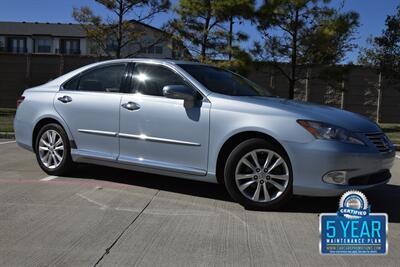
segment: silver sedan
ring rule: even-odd
[[[376,124],[364,117],[344,110],[274,97],[269,91],[234,73],[212,66],[191,62],[143,59],[123,59],[92,64],[73,71],[43,85],[26,90],[18,101],[19,106],[14,122],[17,144],[36,153],[39,166],[50,175],[64,175],[73,169],[76,163],[90,163],[190,179],[224,184],[233,199],[250,209],[277,209],[294,195],[323,196],[335,196],[349,189],[365,189],[388,182],[395,155],[393,144]]]

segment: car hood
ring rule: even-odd
[[[299,119],[305,119],[323,122],[341,127],[354,132],[380,132],[381,130],[377,124],[365,117],[352,112],[328,106],[315,104],[307,102],[292,100],[275,97],[240,97],[241,101],[256,105],[262,105],[269,108],[282,110],[290,113]]]

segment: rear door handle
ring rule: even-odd
[[[63,103],[67,103],[72,101],[72,98],[69,96],[65,95],[63,96],[58,98],[59,101]]]
[[[140,109],[140,105],[134,102],[128,102],[121,105],[121,106],[126,109],[131,111]]]

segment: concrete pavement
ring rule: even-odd
[[[71,266],[207,266],[211,265],[248,266],[384,266],[398,266],[400,262],[400,159],[397,158],[391,183],[366,194],[374,212],[387,212],[389,216],[389,254],[385,256],[319,256],[318,214],[324,212],[336,212],[339,198],[316,198],[296,197],[284,210],[277,212],[263,212],[247,211],[232,201],[222,186],[141,173],[95,166],[81,166],[72,177],[50,177],[41,171],[36,162],[34,154],[21,149],[8,140],[0,140],[0,266],[44,266],[48,265]]]

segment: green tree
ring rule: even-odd
[[[155,38],[152,42],[145,44],[141,41],[144,41],[140,38],[146,34],[146,30],[142,23],[150,20],[157,14],[167,11],[170,6],[169,0],[94,0],[98,3],[105,7],[112,14],[105,18],[95,15],[91,9],[86,6],[79,8],[74,8],[72,14],[74,18],[83,28],[86,32],[89,39],[95,42],[98,47],[110,57],[122,58],[124,49],[129,48],[133,48],[136,53],[145,48],[152,46],[157,43],[162,41],[162,37]],[[128,53],[124,56],[133,56],[134,54]]]
[[[359,15],[354,12],[342,12],[340,7],[336,9],[328,6],[331,0],[265,0],[257,12],[257,27],[263,38],[262,42],[256,42],[255,47],[252,51],[258,60],[271,61],[273,65],[289,82],[289,98],[294,98],[294,91],[297,81],[305,78],[302,73],[301,67],[315,64],[327,66],[331,66],[341,62],[345,57],[346,53],[352,50],[356,46],[352,43],[354,33],[358,26]],[[284,67],[281,63],[288,63],[288,68]]]
[[[194,55],[198,55],[200,60],[204,62],[215,56],[225,44],[222,38],[225,34],[222,24],[224,20],[220,15],[221,13],[221,1],[217,0],[181,0],[175,8],[178,18],[171,20],[169,24],[169,29],[173,36],[183,43]]]
[[[385,85],[396,85],[399,89],[400,71],[400,5],[399,5],[395,14],[387,16],[385,24],[385,28],[382,32],[381,36],[369,39],[369,47],[361,49],[358,61],[361,64],[376,67],[380,72]]]
[[[228,60],[232,60],[235,54],[239,59],[243,52],[241,50],[239,45],[234,45],[235,42],[239,43],[248,39],[248,35],[240,30],[235,32],[234,27],[235,24],[242,24],[244,20],[250,20],[254,18],[255,10],[255,0],[227,0],[219,2],[220,8],[219,6],[220,15],[221,19],[227,22],[228,26],[227,35],[227,44],[226,48],[228,56]]]

